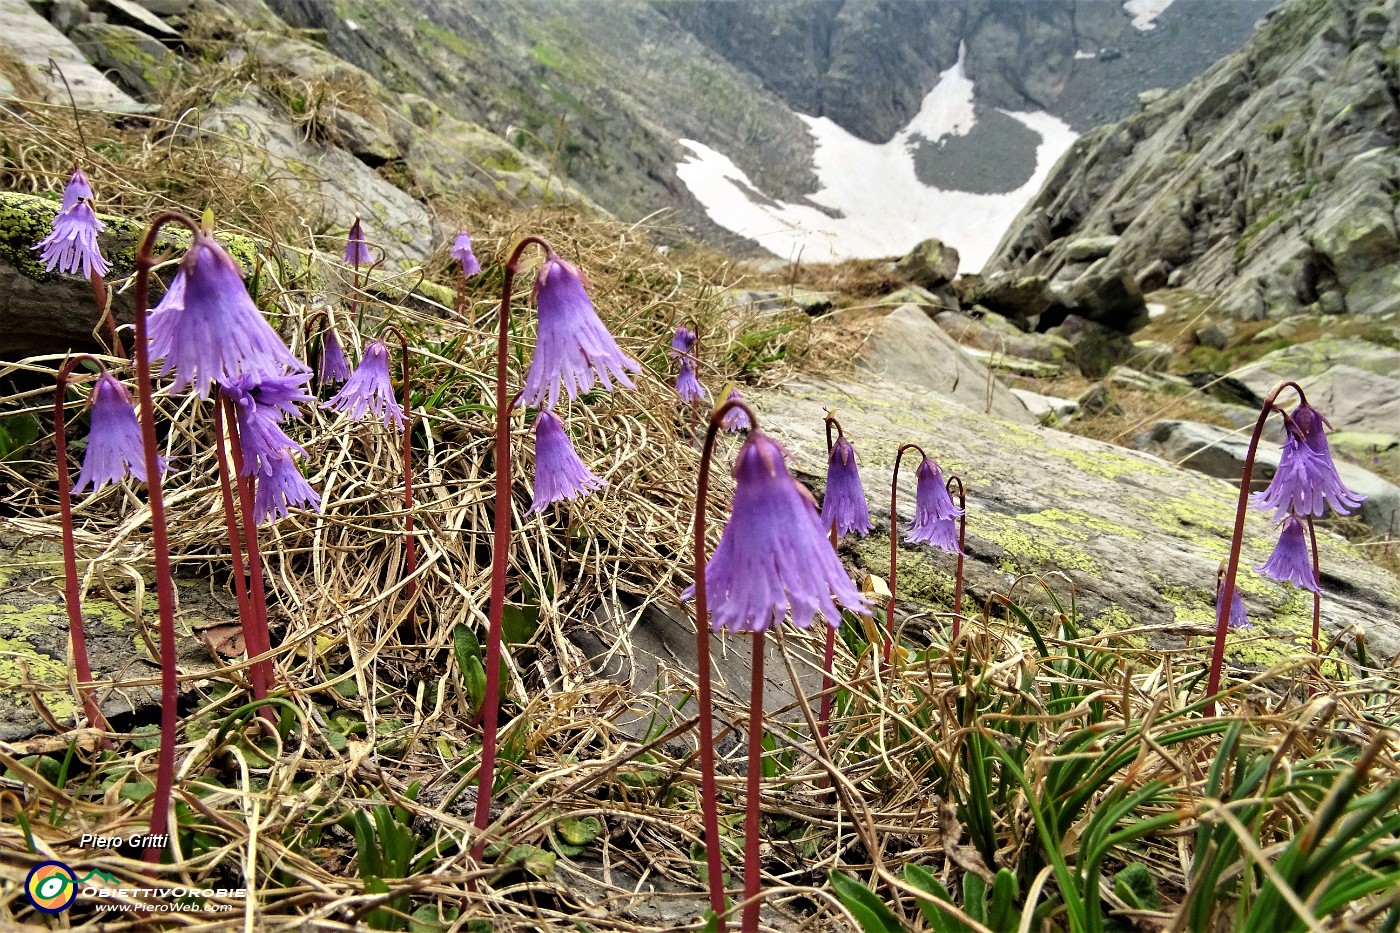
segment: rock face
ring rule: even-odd
[[[69,103],[64,78],[79,107],[137,113],[150,109],[126,94],[94,68],[64,35],[41,16],[24,0],[0,0],[0,56],[13,60],[20,66],[22,86],[12,84],[11,94],[63,105]],[[48,70],[51,58],[60,67],[62,78]]]
[[[1062,432],[992,419],[895,386],[806,381],[758,398],[761,425],[783,443],[806,478],[819,481],[825,474],[824,413],[834,407],[858,453],[873,516],[888,529],[886,490],[898,444],[919,442],[946,472],[961,475],[968,490],[967,567],[970,606],[978,606],[991,591],[1006,593],[1014,573],[1063,571],[1073,581],[1079,613],[1093,630],[1141,628],[1129,640],[1181,647],[1187,634],[1213,630],[1216,569],[1227,552],[1237,493],[1228,483],[1175,467],[1154,457]],[[1400,580],[1372,564],[1342,540],[1323,532],[1319,536],[1323,576],[1322,622],[1329,633],[1360,625],[1380,656],[1400,651]],[[1239,578],[1258,640],[1231,644],[1231,656],[1238,662],[1264,667],[1295,652],[1311,629],[1311,599],[1246,569]],[[954,565],[953,556],[918,545],[901,547],[898,594],[906,611],[948,611]],[[1244,541],[1243,568],[1262,564],[1273,548],[1277,533],[1264,513],[1251,509]],[[860,566],[884,578],[888,572],[888,539],[879,534],[842,548]],[[913,471],[900,480],[900,519],[913,516]],[[908,623],[912,632],[935,623],[923,615]],[[1195,639],[1195,651],[1209,653],[1210,638]]]
[[[895,271],[917,286],[931,289],[952,281],[957,275],[959,259],[958,251],[936,239],[930,238],[919,243],[905,256],[896,263]]]
[[[1023,405],[983,366],[975,361],[916,305],[907,304],[883,317],[870,334],[860,356],[860,366],[892,382],[924,388],[971,410],[990,413],[1013,422],[1030,423],[1034,420]]]
[[[1111,245],[1101,260],[1112,273],[1224,294],[1219,307],[1238,319],[1282,318],[1305,309],[1383,316],[1400,309],[1400,246],[1392,194],[1400,181],[1400,113],[1394,103],[1400,83],[1394,64],[1400,45],[1400,8],[1394,0],[1291,0],[1272,11],[1246,45],[1185,86],[1147,105],[1140,113],[1081,137],[1007,232],[987,269],[1054,277],[1088,256],[1085,244]]]
[[[1133,439],[1133,448],[1156,454],[1171,462],[1238,484],[1249,445],[1249,433],[1187,421],[1163,420]],[[1381,534],[1393,529],[1400,520],[1400,488],[1353,464],[1341,460],[1337,462],[1339,475],[1348,489],[1366,497],[1359,511],[1360,516],[1372,529]],[[1276,473],[1280,460],[1280,446],[1262,440],[1257,451],[1254,469],[1254,488],[1261,490]]]

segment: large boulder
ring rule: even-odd
[[[146,33],[131,27],[105,22],[90,22],[75,26],[69,36],[93,62],[109,73],[114,73],[125,87],[129,89],[142,101],[156,103],[182,70],[180,59],[172,54],[162,42]]]
[[[126,113],[147,113],[154,108],[135,100],[111,82],[89,62],[80,49],[46,20],[25,0],[0,0],[0,57],[14,62],[19,72],[19,84],[13,85],[11,93],[60,106],[68,106],[70,89],[78,108],[108,110]],[[61,75],[50,68],[51,62],[57,64]]]
[[[1032,326],[1037,318],[1050,304],[1051,298],[1047,290],[1048,281],[1044,276],[1032,275],[1017,275],[1006,272],[997,272],[984,278],[969,290],[965,297],[968,304],[979,305],[1019,323],[1026,329]]]
[[[1105,376],[1112,368],[1134,356],[1136,348],[1131,338],[1118,330],[1074,314],[1069,316],[1059,325],[1050,329],[1046,333],[1065,342],[1072,347],[1071,359],[1085,376],[1096,379]]]
[[[1249,432],[1182,420],[1162,420],[1132,439],[1132,447],[1152,453],[1175,464],[1239,484],[1248,450],[1250,438]],[[1358,466],[1338,459],[1338,472],[1347,488],[1367,498],[1359,511],[1362,519],[1379,534],[1393,530],[1393,523],[1400,522],[1400,487]],[[1256,453],[1252,486],[1262,489],[1278,470],[1282,448],[1277,444],[1262,439]]]
[[[897,262],[895,271],[916,285],[931,289],[953,280],[957,275],[959,260],[958,250],[931,237],[921,242]]]
[[[1132,275],[1120,267],[1113,267],[1108,260],[1099,260],[1071,283],[1068,293],[1074,313],[1125,334],[1131,334],[1147,324],[1150,318],[1142,291]]]
[[[1080,619],[1089,630],[1134,629],[1129,642],[1186,648],[1199,660],[1208,659],[1214,622],[1216,571],[1229,546],[1238,492],[1229,483],[1174,466],[1152,456],[1059,431],[995,420],[901,386],[796,380],[757,398],[761,424],[790,451],[795,469],[817,484],[825,474],[824,414],[834,407],[857,451],[867,490],[886,489],[869,497],[878,533],[842,547],[860,568],[884,578],[888,575],[888,484],[896,450],[904,442],[920,443],[947,473],[961,476],[968,491],[967,554],[968,606],[975,615],[990,592],[1006,593],[1013,574],[1063,572],[1069,581],[1047,580],[1068,600],[1071,583]],[[1320,528],[1319,546],[1325,571],[1322,606],[1324,637],[1359,625],[1377,657],[1400,653],[1400,579],[1364,559],[1344,541]],[[1278,536],[1268,514],[1250,509],[1245,530],[1241,583],[1257,639],[1228,645],[1233,661],[1263,667],[1295,654],[1311,639],[1311,601],[1248,569],[1265,562]],[[947,625],[929,613],[948,611],[955,562],[950,554],[910,544],[899,549],[899,604],[909,633]],[[898,495],[901,520],[914,515],[914,465],[906,458]]]
[[[902,306],[881,319],[871,331],[859,357],[859,367],[890,382],[930,390],[938,396],[975,411],[989,413],[1012,422],[1027,424],[1034,421],[1025,408],[985,367],[975,361],[915,304]]]

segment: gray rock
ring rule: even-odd
[[[67,35],[77,26],[88,21],[90,13],[88,6],[83,0],[54,0],[49,9],[48,15],[49,20],[58,31]]]
[[[1076,401],[1037,393],[1026,389],[1013,388],[1009,390],[1025,405],[1028,411],[1040,424],[1053,427],[1071,419],[1080,411],[1080,404]]]
[[[969,304],[978,304],[1006,317],[1021,322],[1032,323],[1049,305],[1051,300],[1047,288],[1047,280],[1044,276],[1032,275],[1018,275],[1002,272],[985,277],[978,285],[969,290],[967,298]]]
[[[1237,332],[1237,327],[1232,321],[1223,320],[1211,323],[1199,329],[1195,333],[1196,340],[1200,345],[1219,350],[1225,349],[1234,338]]]
[[[1073,366],[1074,348],[1068,341],[1057,335],[1023,331],[1001,315],[982,309],[980,313],[950,311],[939,314],[934,318],[940,326],[961,345],[1052,365],[1058,370]]]
[[[1168,287],[1171,271],[1168,265],[1162,259],[1157,259],[1141,269],[1134,275],[1134,279],[1141,291],[1148,293]]]
[[[1168,420],[1157,422],[1151,429],[1133,438],[1132,447],[1156,454],[1173,463],[1238,484],[1249,447],[1250,431],[1244,428],[1233,430],[1193,422]],[[1400,487],[1356,465],[1338,460],[1338,472],[1347,488],[1367,497],[1360,510],[1360,517],[1375,531],[1382,533],[1391,528],[1400,507]],[[1281,448],[1276,444],[1261,440],[1256,454],[1253,479],[1253,488],[1263,488],[1278,470]]]
[[[1149,373],[1125,365],[1114,367],[1104,379],[1104,383],[1111,388],[1130,389],[1144,392],[1177,395],[1189,393],[1194,387],[1190,381],[1182,377],[1163,373]]]
[[[1089,415],[1110,414],[1122,415],[1122,410],[1113,400],[1112,396],[1104,382],[1094,382],[1077,399],[1077,403],[1082,411]]]
[[[1121,238],[1116,235],[1104,235],[1083,238],[1071,241],[1064,248],[1065,258],[1070,262],[1091,262],[1108,256],[1119,243]]]
[[[1166,371],[1177,354],[1173,347],[1165,343],[1150,341],[1134,341],[1134,355],[1127,360],[1137,368],[1147,373],[1162,373]]]
[[[292,122],[274,113],[273,104],[247,95],[206,111],[197,130],[205,146],[225,152],[227,158],[236,159],[245,171],[300,202],[311,225],[347,229],[357,215],[363,217],[368,241],[382,248],[392,262],[422,261],[447,234],[435,235],[432,219],[424,207],[342,148],[314,146]]]
[[[1153,88],[1140,92],[1137,97],[1140,106],[1145,109],[1160,101],[1170,93],[1168,89],[1164,88]]]
[[[901,306],[880,320],[872,330],[860,354],[859,365],[865,371],[881,376],[887,381],[928,389],[943,398],[977,411],[990,413],[1013,422],[1029,423],[1033,421],[1022,404],[983,366],[975,361],[916,305]]]
[[[1100,260],[1073,281],[1068,294],[1075,314],[1127,334],[1132,333],[1147,324],[1150,319],[1143,294],[1133,277],[1123,270],[1114,268],[1108,264],[1108,260]]]
[[[998,422],[899,386],[805,381],[757,397],[763,427],[785,446],[799,475],[819,481],[825,472],[824,413],[838,408],[846,434],[857,447],[868,490],[890,473],[896,448],[903,442],[919,442],[948,472],[962,475],[968,489],[967,581],[973,606],[992,591],[1005,592],[1007,573],[1064,571],[1072,581],[1079,611],[1089,631],[1110,626],[1115,608],[1150,631],[1146,639],[1156,646],[1183,645],[1191,633],[1213,630],[1216,569],[1229,546],[1237,493],[1228,483],[1168,465],[1155,457],[1049,429]],[[1318,543],[1328,577],[1322,602],[1323,626],[1329,634],[1360,624],[1380,657],[1400,651],[1400,582],[1323,530]],[[949,554],[911,545],[900,550],[899,599],[908,615],[896,617],[915,638],[924,630],[943,631],[946,623],[927,614],[946,611],[953,562]],[[1290,600],[1288,586],[1253,577],[1246,596],[1257,633],[1278,635],[1282,646],[1311,629],[1311,608]],[[1266,514],[1250,509],[1244,536],[1243,567],[1264,563],[1278,535]],[[857,564],[856,578],[865,570],[884,578],[888,573],[888,538],[873,536],[843,549]],[[914,483],[911,475],[900,483],[899,508],[902,519],[914,513]],[[871,496],[871,517],[888,528],[887,496]]]
[[[8,57],[21,69],[45,102],[64,106],[68,105],[68,92],[62,79],[49,71],[50,58],[57,63],[79,108],[111,110],[124,113],[142,113],[151,111],[151,106],[138,102],[118,88],[91,65],[76,46],[23,0],[0,0],[0,22],[5,26],[0,32],[0,56]]]
[[[1326,415],[1336,429],[1385,434],[1396,433],[1400,420],[1400,352],[1359,340],[1339,340],[1326,338],[1275,351],[1232,374],[1261,397],[1282,381],[1292,379],[1301,384],[1311,403]],[[1291,406],[1291,395],[1283,396]]]
[[[833,307],[835,293],[817,291],[800,288],[791,288],[778,291],[748,290],[727,293],[724,300],[732,307],[743,308],[751,312],[772,313],[790,310],[800,310],[809,315],[824,314]]]
[[[138,99],[155,104],[181,70],[180,61],[158,40],[134,28],[110,23],[91,22],[74,27],[70,37],[94,63],[109,73],[115,73],[122,85],[131,90]]]
[[[1131,358],[1136,351],[1132,339],[1122,332],[1076,315],[1070,315],[1059,325],[1048,330],[1047,334],[1067,341],[1073,348],[1071,359],[1084,375],[1090,378],[1100,378],[1113,367]]]
[[[933,288],[953,280],[957,275],[959,259],[958,251],[936,239],[930,238],[921,242],[896,264],[896,272],[918,286]]]
[[[960,307],[958,296],[949,283],[932,290],[918,286],[907,286],[880,297],[874,302],[878,306],[898,307],[906,304],[916,304],[927,313],[940,316],[945,311],[957,311]]]
[[[143,5],[132,0],[100,0],[104,12],[110,21],[136,28],[151,35],[176,40],[180,35],[174,28],[167,24]]]
[[[194,0],[132,0],[138,5],[157,16],[166,17],[183,15],[191,9],[194,4]]]
[[[387,131],[375,125],[358,113],[343,107],[330,107],[322,111],[333,130],[338,143],[370,167],[376,167],[394,159],[399,158],[401,154],[395,141]]]

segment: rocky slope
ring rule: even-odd
[[[1169,283],[1221,295],[1219,309],[1240,320],[1282,318],[1302,312],[1387,316],[1400,309],[1400,240],[1396,228],[1396,193],[1400,188],[1400,13],[1394,0],[1293,0],[1273,12],[1245,46],[1187,85],[1147,105],[1142,112],[1080,138],[1004,238],[989,269],[1056,276],[1076,262],[1068,247],[1085,236],[1116,235],[1102,268],[1127,273],[1150,288]]]

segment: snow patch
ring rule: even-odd
[[[1076,50],[1073,57],[1077,60],[1094,60],[1098,57],[1096,52],[1090,51]]]
[[[1165,304],[1155,303],[1146,303],[1146,309],[1150,318],[1154,319],[1165,313],[1168,309]]]
[[[802,117],[815,141],[813,164],[820,188],[799,202],[782,202],[768,197],[723,153],[692,139],[678,141],[693,154],[677,165],[677,174],[715,222],[784,259],[829,262],[849,258],[875,258],[903,254],[923,239],[935,237],[959,250],[962,272],[978,272],[990,257],[1001,236],[1022,206],[1037,192],[1057,160],[1078,137],[1065,122],[1043,112],[1003,112],[1040,136],[1032,177],[1014,191],[996,194],[948,191],[924,185],[916,176],[912,152],[922,139],[933,143],[948,135],[966,135],[974,126],[973,83],[966,75],[962,49],[959,58],[924,99],[918,115],[890,141],[879,145],[857,138],[827,118]]]
[[[1124,0],[1123,9],[1132,16],[1132,25],[1140,31],[1148,31],[1156,28],[1156,20],[1175,0]]]

